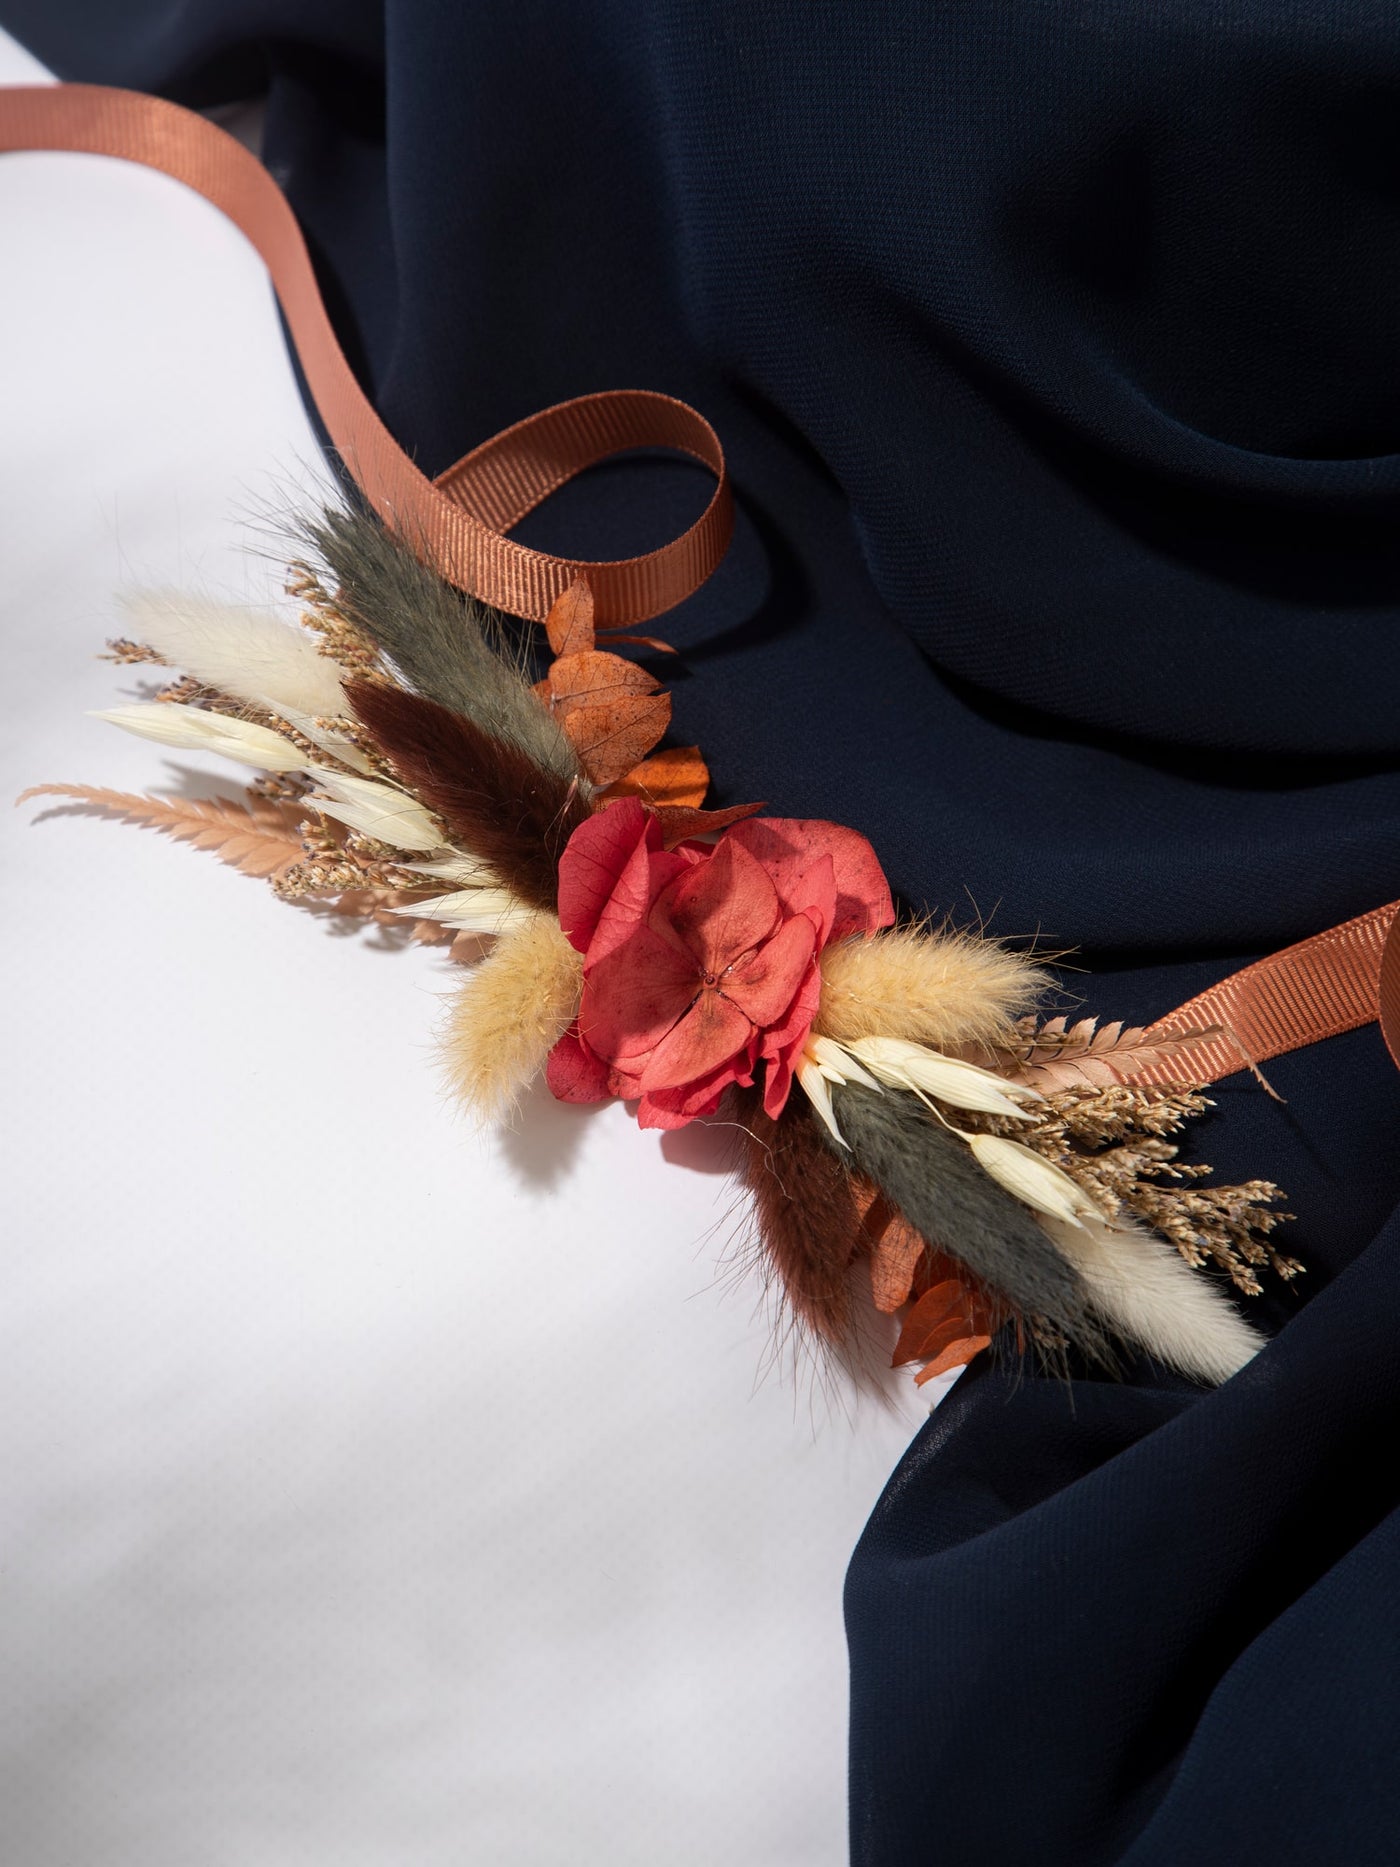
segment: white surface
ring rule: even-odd
[[[663,1144],[616,1108],[592,1115],[535,1098],[515,1136],[478,1141],[444,1108],[432,1070],[430,1035],[451,970],[434,954],[341,937],[206,856],[135,828],[5,806],[3,824],[3,1300],[0,1311],[0,1855],[7,1867],[461,1867],[461,1863],[809,1867],[844,1861],[845,1661],[839,1597],[849,1547],[923,1410],[904,1375],[893,1408],[763,1366],[771,1342],[754,1283],[723,1283],[736,1198],[704,1136]],[[118,626],[111,590],[141,580],[260,599],[281,580],[239,523],[321,474],[259,262],[213,211],[164,178],[100,159],[23,155],[0,158],[0,543],[0,798],[41,780],[208,789],[155,749],[83,716],[130,695],[140,674],[92,658]],[[0,43],[0,80],[31,77],[32,62]]]

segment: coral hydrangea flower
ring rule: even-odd
[[[820,820],[752,819],[731,828],[713,845],[690,843],[668,852],[656,816],[634,797],[613,802],[574,832],[560,862],[559,907],[564,934],[585,957],[580,1018],[551,1054],[548,1079],[556,1097],[591,1102],[611,1095],[638,1099],[641,1125],[671,1129],[714,1111],[726,1086],[751,1083],[763,1062],[765,1108],[775,1117],[783,1107],[821,995],[818,955],[829,941],[891,925],[894,915],[889,889],[870,843],[855,832]]]

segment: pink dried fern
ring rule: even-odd
[[[41,785],[24,791],[17,803],[36,797],[61,797],[144,827],[154,828],[212,854],[247,876],[270,879],[304,858],[305,850],[299,833],[305,807],[250,795],[246,804],[220,799],[163,799],[93,787],[70,785]]]
[[[1026,1047],[1015,1055],[1013,1066],[1005,1071],[1012,1080],[1045,1093],[1076,1087],[1105,1087],[1126,1082],[1142,1071],[1167,1065],[1206,1038],[1220,1035],[1216,1029],[1200,1029],[1154,1037],[1145,1027],[1128,1027],[1121,1020],[1101,1025],[1095,1017],[1083,1018],[1071,1026],[1062,1015],[1029,1032]]]

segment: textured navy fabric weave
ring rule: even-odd
[[[431,472],[537,407],[598,388],[651,387],[690,399],[720,430],[740,498],[736,544],[720,574],[663,626],[684,654],[673,680],[678,725],[707,752],[722,802],[763,797],[784,814],[834,817],[870,835],[904,901],[1082,951],[1068,985],[1093,1011],[1158,1015],[1247,958],[1400,895],[1400,15],[1368,0],[1029,0],[815,0],[514,0],[508,8],[415,0],[3,0],[0,21],[65,76],[150,88],[200,106],[267,92],[266,156],[306,226],[342,337],[393,432]],[[1400,1852],[1400,1591],[1397,1587],[1400,1259],[1400,1081],[1373,1028],[1278,1062],[1279,1105],[1237,1078],[1193,1145],[1228,1178],[1271,1177],[1287,1187],[1306,1288],[1255,1306],[1284,1332],[1246,1373],[1212,1396],[1153,1375],[1063,1385],[975,1369],[919,1437],[876,1510],[850,1568],[853,1859],[863,1867],[1384,1861]],[[680,464],[620,462],[589,474],[528,520],[521,537],[581,556],[618,556],[661,541],[701,508],[705,478]]]

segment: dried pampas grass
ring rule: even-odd
[[[582,956],[567,942],[556,917],[540,914],[506,932],[457,993],[442,1039],[443,1062],[450,1087],[467,1109],[484,1120],[508,1114],[545,1063],[551,1049],[577,1016],[582,986]]]
[[[156,651],[166,663],[196,677],[204,685],[254,705],[290,710],[315,719],[341,716],[348,710],[335,664],[321,654],[315,637],[297,624],[283,622],[271,614],[165,589],[128,594],[122,601],[133,636]]]
[[[898,1037],[944,1052],[965,1045],[994,1045],[1014,1039],[1014,1020],[1033,1008],[1046,986],[1043,972],[1035,962],[987,939],[949,930],[902,927],[834,944],[821,954],[822,994],[815,1029],[843,1044],[874,1037]]]

